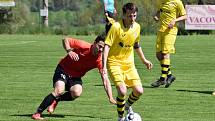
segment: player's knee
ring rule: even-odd
[[[60,97],[58,96],[63,95],[64,91],[65,90],[60,90],[56,89],[53,93],[53,95],[56,97]]]
[[[71,96],[74,98],[76,98],[80,97],[82,92],[78,90],[75,90],[71,92]]]
[[[137,92],[137,96],[141,96],[143,94],[143,90],[138,90]]]
[[[77,98],[81,96],[81,94],[76,93],[72,95],[73,98]]]
[[[118,93],[118,95],[122,96],[126,96],[127,90],[128,89],[124,86],[119,86],[117,87]]]
[[[144,91],[142,87],[137,87],[139,88],[135,88],[133,91],[135,95],[139,97],[140,96],[142,95]]]
[[[158,53],[157,51],[156,56],[158,60],[163,60],[164,58],[163,54],[159,52]]]

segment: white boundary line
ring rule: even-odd
[[[20,41],[18,42],[13,43],[9,43],[1,44],[0,42],[0,46],[11,45],[17,45],[24,44],[33,43],[37,41]]]

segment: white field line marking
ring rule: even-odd
[[[17,45],[24,44],[33,43],[37,41],[18,41],[20,42],[9,43],[1,44],[0,42],[0,46],[11,45]]]

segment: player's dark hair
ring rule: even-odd
[[[127,3],[123,6],[122,11],[123,9],[123,14],[125,14],[127,10],[131,10],[133,12],[138,12],[138,8],[136,7],[134,3]]]
[[[104,34],[100,34],[96,37],[95,41],[96,43],[100,41],[103,41],[104,43],[106,35]]]

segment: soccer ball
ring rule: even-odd
[[[138,113],[134,113],[132,114],[127,114],[125,118],[125,121],[142,121],[141,117]]]

